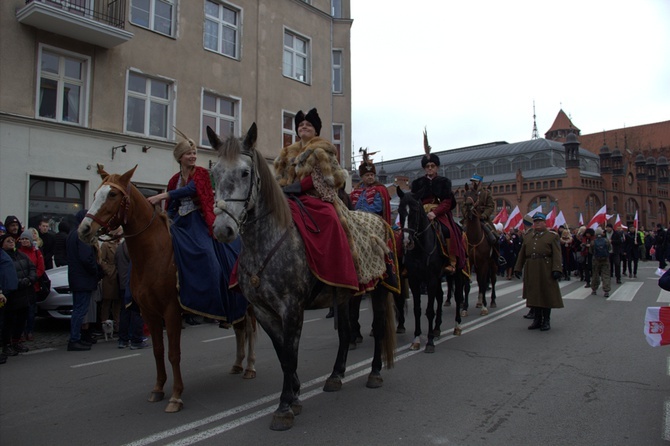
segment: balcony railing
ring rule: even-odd
[[[129,40],[134,34],[124,30],[127,0],[26,0],[26,5],[16,12],[17,19],[24,24],[108,48],[115,46]]]
[[[87,17],[99,22],[104,23],[117,28],[123,29],[125,24],[125,12],[126,0],[26,0],[26,5],[35,2],[44,3],[82,17]]]

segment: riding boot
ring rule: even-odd
[[[535,307],[530,307],[528,313],[522,317],[526,318],[524,319],[534,319],[535,317]]]
[[[534,310],[534,316],[533,323],[527,327],[530,330],[538,329],[542,326],[543,313],[541,308],[535,307]]]
[[[543,317],[542,318],[542,323],[540,327],[541,332],[542,331],[546,331],[550,330],[550,318],[551,308],[542,308]]]

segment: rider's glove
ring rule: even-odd
[[[300,180],[293,183],[282,187],[282,189],[283,193],[288,194],[297,195],[301,193],[302,191]]]
[[[553,271],[552,274],[552,276],[554,280],[558,280],[561,279],[562,275],[562,273],[558,271]]]

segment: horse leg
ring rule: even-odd
[[[183,403],[181,397],[183,390],[183,383],[181,374],[180,363],[181,357],[180,346],[182,325],[181,312],[180,306],[175,299],[174,303],[167,308],[164,315],[168,341],[168,358],[172,367],[173,375],[173,392],[165,411],[169,413],[179,412],[183,407]]]
[[[240,374],[244,371],[243,364],[245,357],[246,335],[245,324],[246,326],[246,316],[245,319],[234,324],[233,327],[235,335],[236,343],[236,356],[235,361],[232,367],[231,366],[230,374]]]
[[[374,352],[371,370],[366,383],[366,387],[371,388],[378,388],[383,386],[383,380],[381,375],[382,363],[382,343],[385,339],[387,320],[387,311],[391,311],[390,306],[387,310],[387,291],[380,285],[370,294],[373,308],[373,319],[372,326],[374,337]]]
[[[409,297],[409,287],[407,279],[402,279],[401,282],[400,294],[394,294],[395,308],[395,313],[397,317],[397,324],[396,334],[405,334],[405,317],[406,301]]]
[[[421,283],[418,279],[410,281],[410,286],[413,299],[413,309],[415,322],[414,339],[410,346],[410,350],[420,350],[421,322]]]
[[[301,322],[294,333],[285,333],[282,327],[286,325],[285,321],[278,320],[270,321],[265,321],[261,320],[261,324],[270,337],[282,368],[283,376],[283,383],[279,406],[274,412],[270,427],[271,430],[283,431],[291,428],[294,423],[294,417],[301,412],[302,405],[299,399],[300,385],[297,373],[297,365],[298,347],[302,326]]]
[[[486,292],[489,282],[489,271],[482,271],[481,278],[478,272],[479,297],[479,301],[481,302],[481,308],[480,315],[484,316],[488,315],[488,311],[486,299]]]
[[[443,312],[442,308],[444,296],[441,279],[438,279],[435,288],[436,293],[435,297],[436,301],[436,309],[435,326],[433,330],[434,337],[438,339],[441,333],[442,316]]]
[[[463,285],[462,299],[460,317],[468,317],[469,299],[469,295],[471,287],[470,282],[471,279],[468,277],[462,277]]]
[[[250,304],[247,309],[244,321],[245,325],[245,336],[248,342],[247,365],[243,375],[243,379],[254,379],[256,376],[255,364],[256,358],[255,351],[255,347],[257,336],[257,325],[253,308]]]
[[[455,320],[455,326],[453,332],[454,336],[460,336],[462,332],[461,326],[460,325],[462,321],[461,316],[461,307],[463,303],[464,286],[464,277],[461,270],[457,270],[454,278],[455,284],[454,283],[455,288],[454,299],[456,303]]]
[[[353,350],[357,348],[357,344],[362,343],[363,339],[361,332],[361,327],[359,321],[360,311],[360,307],[362,299],[361,295],[357,296],[352,296],[349,300],[349,309],[348,309],[350,329],[351,330],[350,343],[349,350]]]
[[[444,306],[447,307],[451,306],[451,300],[453,295],[454,287],[454,280],[452,275],[447,275],[446,279],[447,287],[447,298],[445,302],[444,301]]]
[[[323,390],[327,392],[340,391],[342,386],[342,379],[345,373],[348,353],[350,346],[352,340],[348,307],[348,302],[346,301],[338,306],[337,316],[338,318],[338,333],[339,343],[337,357],[331,374],[327,379],[324,385]]]
[[[497,274],[492,274],[491,277],[491,290],[490,307],[493,308],[497,308],[496,299],[495,287],[497,280]],[[494,267],[494,271],[495,269],[497,267]]]
[[[163,319],[158,315],[142,311],[143,318],[149,329],[152,343],[152,349],[155,361],[157,375],[155,384],[148,398],[148,402],[158,402],[164,400],[164,386],[167,379],[167,374],[164,359]]]
[[[435,311],[434,307],[436,299],[435,296],[435,290],[434,286],[430,286],[428,292],[428,298],[426,312],[426,316],[428,321],[427,334],[427,341],[425,349],[425,353],[434,353],[435,349],[434,340],[433,322],[435,317]]]

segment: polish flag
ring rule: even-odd
[[[616,230],[620,228],[628,229],[627,228],[627,227],[622,224],[619,213],[618,215],[617,213],[616,219],[613,225],[613,229]]]
[[[639,224],[638,217],[638,213],[637,209],[635,215],[634,220],[634,224],[636,234],[638,232]]]
[[[555,226],[558,227],[562,225],[563,226],[567,228],[567,223],[561,210],[556,217],[554,223]]]
[[[604,205],[593,217],[588,224],[588,228],[596,229],[600,226],[605,226],[607,221],[606,210],[606,205]]]
[[[580,211],[578,222],[579,227],[580,226],[584,226],[584,222],[583,215]]]
[[[501,223],[504,224],[507,222],[509,216],[505,205],[501,210],[496,216],[493,221],[493,224]]]
[[[550,212],[546,216],[546,222],[547,228],[554,229],[555,225],[554,223],[556,218],[554,214],[555,212],[555,208],[552,208]]]
[[[670,330],[666,330],[664,329],[670,326],[670,307],[648,307],[646,311],[644,327],[644,333],[649,344],[654,347],[670,344]]]
[[[518,227],[521,222],[522,225],[523,218],[519,210],[518,206],[515,207],[506,222],[503,231],[507,232],[515,227]]]

